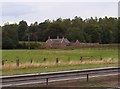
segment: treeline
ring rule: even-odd
[[[19,41],[38,41],[45,42],[48,38],[49,35],[52,38],[56,38],[57,36],[62,37],[67,37],[70,41],[74,42],[74,41],[78,40],[81,42],[87,42],[94,43],[98,42],[102,44],[119,43],[120,41],[118,40],[119,36],[118,34],[120,33],[118,29],[120,25],[117,25],[120,23],[118,23],[120,19],[110,17],[98,18],[91,18],[93,17],[84,20],[80,17],[77,17],[77,16],[73,19],[68,18],[66,19],[58,18],[57,20],[49,21],[51,20],[46,20],[43,22],[39,23],[37,22],[33,23],[32,22],[30,26],[28,26],[27,22],[23,20],[18,23],[20,24],[6,24],[3,26],[1,26],[2,30],[2,48],[4,49],[19,48]]]

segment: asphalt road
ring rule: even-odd
[[[3,79],[2,86],[3,87],[8,87],[13,86],[11,87],[15,86],[26,85],[32,84],[36,84],[40,83],[43,84],[41,83],[46,84],[46,79],[42,79],[38,77],[34,77],[34,79],[28,78],[22,78],[18,81],[16,82],[15,80],[15,82],[11,80],[11,82],[9,81],[10,82],[5,82]],[[49,84],[51,82],[63,81],[68,80],[80,79],[87,78],[87,75],[78,75],[80,74],[76,75],[63,76],[55,78],[49,78],[48,80]],[[120,74],[120,73],[117,72],[119,71],[109,71],[111,72],[97,73],[93,74],[89,74],[89,78],[96,77],[100,77],[109,76],[116,75]]]

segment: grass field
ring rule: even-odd
[[[118,58],[118,53],[117,49],[108,49],[102,48],[104,49],[100,48],[80,48],[82,49],[66,50],[55,49],[45,50],[41,49],[43,50],[3,50],[2,53],[2,59],[7,61],[5,62],[8,63],[12,63],[16,61],[16,59],[19,59],[21,63],[29,62],[31,59],[36,62],[42,62],[45,57],[47,61],[55,61],[56,58],[58,58],[63,61],[74,60],[80,60],[81,57],[83,57],[83,60],[88,59],[89,61],[90,57],[92,59],[98,60],[97,59],[99,60],[101,56],[104,59],[112,58],[116,58],[114,59]]]
[[[76,69],[93,68],[99,67],[112,66],[117,66],[118,56],[118,52],[117,47],[89,47],[85,48],[84,46],[84,48],[64,50],[65,49],[50,49],[30,50],[2,50],[2,58],[5,62],[5,65],[1,68],[3,68],[3,75],[17,74],[24,73],[42,72],[52,71],[65,70]],[[18,58],[20,61],[20,66],[18,67],[17,68],[15,63]],[[57,58],[59,59],[59,63],[57,65],[56,61],[56,57]],[[30,65],[30,60],[33,60],[33,63],[31,64]],[[43,60],[45,57],[46,59],[46,61],[44,63]],[[82,56],[82,60],[81,62],[81,58]]]

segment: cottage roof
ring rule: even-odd
[[[49,39],[51,40],[53,44],[62,43],[63,42],[67,44],[69,44],[70,43],[67,38],[63,39]]]
[[[56,43],[61,43],[62,39],[49,39],[53,42],[51,43],[58,44]]]
[[[67,40],[69,39],[65,38],[64,41],[69,44],[71,42]]]
[[[79,39],[78,41],[77,39],[75,43],[80,43]]]
[[[48,39],[50,40],[52,44],[58,44],[62,43],[66,44],[66,45],[70,43],[71,42],[67,40],[69,39],[62,37],[64,38],[58,39],[60,38],[54,39]]]

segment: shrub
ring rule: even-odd
[[[41,44],[36,42],[29,42],[31,43],[25,42],[19,42],[18,47],[16,48],[21,49],[29,49],[27,48],[34,49],[40,49],[41,48]]]

